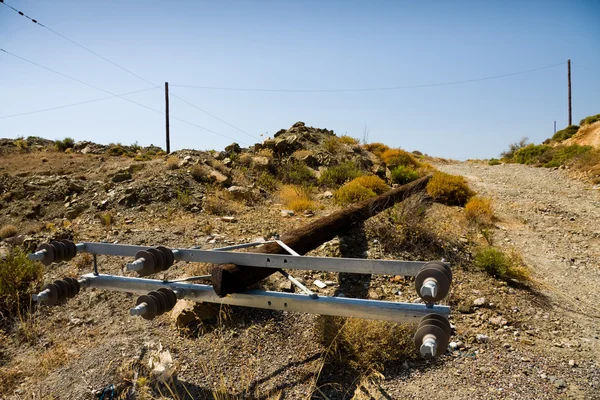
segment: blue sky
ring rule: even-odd
[[[4,0],[51,29],[87,47],[159,86],[169,80],[171,92],[240,129],[231,127],[172,96],[171,115],[234,139],[243,145],[252,144],[297,121],[360,138],[366,123],[370,140],[443,157],[460,159],[494,157],[510,143],[526,136],[537,143],[552,135],[554,119],[559,129],[567,125],[567,58],[572,60],[573,122],[600,112],[600,1],[333,1],[105,1],[101,2]],[[1,117],[101,98],[109,95],[0,52],[0,138],[35,135],[57,140],[69,136],[79,140],[164,145],[164,116],[116,97],[73,107],[9,118]],[[117,95],[153,86],[110,64],[0,5],[0,48]],[[221,149],[233,140],[176,120],[171,121],[172,148]],[[502,78],[460,84],[381,91],[341,92],[262,92],[187,88],[182,86],[275,89],[342,89],[411,86],[475,79],[528,70],[565,62],[558,66]],[[160,111],[165,110],[163,89],[153,89],[126,97]]]

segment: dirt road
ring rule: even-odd
[[[471,163],[456,163],[437,166],[444,172],[465,176],[474,190],[479,194],[493,198],[494,211],[500,218],[494,244],[516,248],[533,271],[535,280],[539,282],[542,291],[551,299],[555,307],[564,311],[566,316],[581,327],[581,337],[597,337],[600,332],[600,190],[590,185],[568,178],[568,171],[536,168],[515,164],[493,166]],[[600,353],[600,342],[593,341],[597,357]]]

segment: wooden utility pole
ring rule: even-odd
[[[554,136],[556,133],[556,121],[554,121]]]
[[[568,63],[568,126],[572,125],[572,112],[571,93],[571,62],[569,58]]]
[[[314,221],[291,232],[282,236],[281,240],[299,254],[303,255],[335,237],[346,232],[355,224],[371,217],[416,193],[424,191],[431,177],[429,175],[375,197],[350,206]],[[277,269],[257,267],[241,266],[230,264],[222,264],[214,267],[211,273],[212,283],[216,294],[220,297],[239,292],[278,271]],[[270,243],[252,251],[256,253],[281,253],[285,251],[276,243]]]
[[[168,82],[165,82],[165,102],[166,130],[166,153],[169,154],[170,152],[170,134],[169,113],[169,101],[168,86]]]

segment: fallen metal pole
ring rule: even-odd
[[[316,298],[312,298],[307,295],[267,291],[251,290],[222,297],[215,294],[212,286],[179,282],[166,282],[158,280],[107,275],[86,274],[82,278],[83,282],[82,286],[114,291],[133,293],[142,295],[160,288],[167,288],[177,292],[178,298],[211,303],[250,307],[283,311],[288,311],[344,317],[351,317],[407,323],[418,323],[422,317],[432,314],[437,314],[447,318],[451,309],[447,306],[419,304],[320,296]]]

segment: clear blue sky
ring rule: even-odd
[[[496,157],[509,143],[527,135],[537,143],[552,135],[554,119],[559,129],[567,125],[567,58],[573,60],[573,122],[600,111],[600,0],[582,1],[277,1],[54,1],[4,0],[34,19],[158,85],[169,81],[173,93],[256,137],[289,127],[297,121],[361,138],[365,122],[370,131],[369,140],[455,159]],[[54,139],[70,136],[78,140],[164,145],[164,116],[117,98],[11,118],[0,118],[0,137],[39,136]],[[0,5],[0,48],[113,93],[127,93],[152,86],[115,67]],[[0,117],[101,98],[108,95],[0,52]],[[277,89],[345,89],[419,85],[481,78],[543,67],[562,62],[566,64],[520,75],[463,84],[383,91],[351,92],[259,92],[182,88],[175,85]],[[172,119],[172,148],[223,149],[231,140]],[[251,145],[258,141],[175,98],[171,98],[172,115]],[[164,111],[164,93],[159,88],[126,97],[156,109]]]

